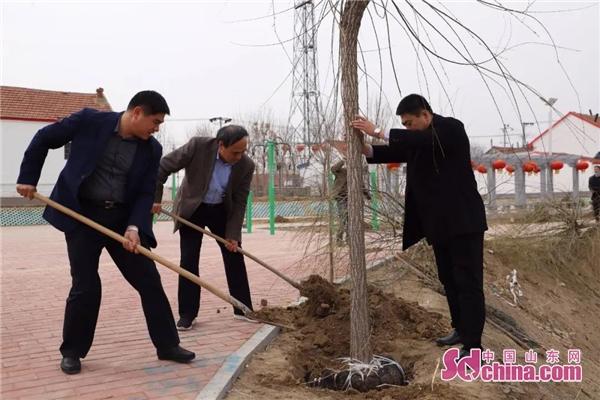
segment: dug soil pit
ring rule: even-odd
[[[296,341],[296,346],[287,357],[292,368],[286,378],[289,383],[338,390],[353,390],[363,392],[405,385],[409,383],[413,375],[414,363],[410,360],[397,360],[389,353],[396,348],[393,344],[399,337],[409,340],[430,340],[447,333],[449,327],[441,315],[427,311],[414,302],[409,302],[386,294],[373,286],[369,286],[369,307],[371,314],[373,332],[371,340],[375,355],[382,355],[370,370],[362,373],[348,373],[353,360],[348,360],[350,321],[350,293],[348,288],[334,286],[319,276],[313,275],[302,283],[301,294],[308,299],[299,306],[291,308],[264,308],[256,313],[256,317],[296,328],[285,333],[291,339]],[[400,361],[399,366],[392,361]]]

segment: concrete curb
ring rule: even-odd
[[[224,398],[234,382],[244,369],[245,365],[253,354],[262,350],[275,339],[281,328],[269,325],[264,325],[247,341],[235,352],[230,355],[215,375],[196,397],[196,400],[219,400]],[[383,266],[395,258],[394,256],[390,256],[372,262],[367,265],[367,270],[377,269]],[[336,284],[344,283],[351,278],[347,276],[335,281]],[[291,304],[296,306],[302,300]]]
[[[230,355],[215,375],[196,397],[196,400],[219,400],[224,397],[242,371],[252,355],[257,352],[263,350],[267,345],[273,341],[281,328],[269,325],[264,325],[247,341],[235,352]]]

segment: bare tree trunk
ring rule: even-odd
[[[351,305],[351,333],[350,356],[368,364],[372,358],[372,352],[370,340],[370,327],[366,275],[365,244],[364,240],[362,178],[362,152],[363,138],[361,133],[351,127],[351,122],[358,113],[357,43],[357,39],[362,17],[369,2],[368,0],[348,1],[344,4],[340,24],[340,45],[342,96],[346,141],[348,145],[347,163],[348,185],[348,237],[350,256],[350,265],[352,282]]]

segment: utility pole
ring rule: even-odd
[[[522,139],[523,147],[525,147],[527,146],[526,133],[526,126],[532,126],[535,124],[531,122],[521,122],[522,128]]]
[[[503,124],[503,126],[501,129],[501,130],[503,133],[503,147],[507,147],[507,142],[511,142],[508,139],[508,130],[511,130],[512,132],[513,128],[508,124]]]

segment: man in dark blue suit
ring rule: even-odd
[[[17,182],[17,193],[32,199],[48,151],[71,143],[70,155],[51,194],[53,200],[125,236],[129,241],[123,245],[47,206],[43,217],[55,227],[64,232],[71,269],[72,285],[66,304],[63,334],[61,370],[70,375],[81,371],[80,358],[85,358],[92,344],[101,300],[101,283],[98,273],[99,259],[102,249],[106,249],[127,281],[139,292],[150,336],[157,350],[158,358],[180,362],[190,362],[196,355],[179,346],[179,339],[170,306],[162,286],[159,274],[153,261],[137,253],[136,245],[156,247],[156,241],[152,231],[151,210],[162,147],[153,136],[170,111],[164,98],[155,91],[142,91],[132,98],[125,112],[101,112],[90,109],[84,109],[38,131],[25,152]]]

